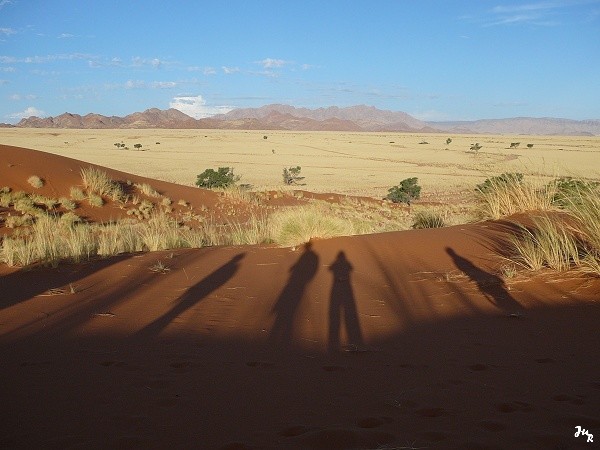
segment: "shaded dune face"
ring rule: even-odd
[[[577,426],[600,432],[598,362],[592,349],[598,348],[599,280],[576,275],[544,273],[507,280],[500,277],[501,255],[512,232],[511,225],[500,221],[443,228],[316,240],[295,248],[253,245],[203,248],[123,255],[84,263],[26,270],[0,266],[0,384],[3,388],[0,412],[0,448],[82,447],[91,448],[321,448],[326,449],[419,447],[440,448],[585,448],[585,439],[573,436]],[[32,166],[18,151],[1,147],[11,159],[11,171],[2,167],[2,184],[27,187],[25,174],[53,180],[41,188],[58,193],[79,179],[77,162],[37,158]],[[176,198],[178,186],[148,181]],[[197,197],[186,196],[193,202],[210,201],[210,193],[193,189]]]

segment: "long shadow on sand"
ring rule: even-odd
[[[292,339],[295,319],[301,300],[308,285],[311,280],[316,274],[318,269],[319,259],[317,255],[312,249],[312,243],[309,242],[305,244],[303,253],[298,260],[290,269],[290,275],[286,285],[279,296],[273,310],[275,316],[275,322],[271,331],[269,339],[274,344],[280,346],[290,346]]]
[[[446,251],[451,257],[456,267],[469,277],[472,281],[476,283],[477,287],[486,299],[499,308],[507,312],[517,311],[524,308],[509,294],[506,288],[504,282],[501,278],[478,267],[467,259],[459,255],[451,247],[446,247]]]
[[[159,335],[174,319],[186,311],[199,303],[211,293],[229,281],[239,269],[240,261],[245,257],[245,253],[240,253],[235,256],[229,261],[204,278],[186,291],[182,296],[175,301],[176,304],[166,313],[159,317],[136,333],[136,336],[146,338]]]
[[[329,310],[329,331],[328,348],[331,353],[341,348],[340,335],[343,320],[347,335],[347,345],[351,348],[357,348],[361,347],[363,343],[363,339],[359,321],[355,299],[351,283],[351,273],[353,269],[352,265],[348,260],[344,251],[340,251],[337,255],[336,259],[329,269],[332,273],[333,277],[333,282],[331,292]]]

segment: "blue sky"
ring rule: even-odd
[[[123,115],[153,107],[164,109],[175,107],[198,118],[240,107],[257,107],[274,102],[310,108],[364,104],[407,113],[424,120],[461,120],[523,116],[600,119],[600,0],[521,1],[344,0],[269,1],[41,0],[0,0],[0,122],[13,123],[28,115],[53,116],[66,112]]]

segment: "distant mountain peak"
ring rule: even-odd
[[[521,117],[501,119],[489,119],[472,121],[438,122],[425,122],[417,119],[404,112],[384,110],[368,105],[357,105],[346,107],[331,106],[312,109],[282,104],[271,104],[256,108],[239,108],[226,113],[203,119],[195,119],[174,108],[163,110],[152,108],[122,117],[113,116],[109,117],[94,113],[89,113],[84,116],[67,112],[55,117],[40,118],[32,116],[19,122],[16,127],[53,128],[82,128],[86,129],[111,128],[233,129],[266,130],[325,131],[352,131],[411,132],[430,133],[434,132],[463,133],[566,135],[600,135],[600,120],[591,120],[579,121],[566,119]]]

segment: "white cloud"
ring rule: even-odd
[[[281,59],[277,59],[267,58],[260,61],[257,63],[260,64],[266,69],[275,68],[279,68],[289,63],[286,61]]]
[[[235,73],[240,72],[240,69],[237,67],[230,67],[222,66],[222,69],[225,74],[231,74]]]
[[[15,72],[15,68],[13,67],[0,67],[0,72]]]
[[[0,9],[1,9],[5,6],[13,3],[13,1],[11,0],[0,0]]]
[[[564,16],[571,9],[575,7],[598,4],[598,0],[564,0],[560,1],[539,1],[535,2],[510,5],[502,5],[496,6],[489,10],[486,17],[481,18],[481,22],[483,26],[515,25],[522,24],[528,24],[540,26],[555,26],[560,25]],[[474,19],[471,15],[462,18],[469,20]]]
[[[153,82],[148,85],[152,88],[159,89],[164,89],[173,88],[177,86],[177,83],[172,81],[156,81],[158,82]]]
[[[205,101],[201,95],[195,96],[178,96],[173,98],[169,105],[170,108],[174,108],[196,119],[204,118],[212,116],[216,114],[223,114],[232,110],[232,107],[224,106],[207,106]]]
[[[16,32],[14,29],[10,28],[0,28],[0,34],[2,34],[7,35],[7,36],[12,34],[16,34]],[[1,4],[0,6],[1,8]]]
[[[164,89],[173,88],[177,86],[177,82],[171,81],[160,81],[148,82],[141,80],[129,80],[122,86],[126,89],[139,89],[143,88],[160,89]],[[117,85],[113,85],[113,87],[122,87]]]
[[[146,59],[139,57],[136,57],[132,58],[132,66],[135,67],[150,66],[156,69],[160,68],[165,62],[157,58],[150,59]]]
[[[31,94],[24,95],[18,94],[13,94],[9,96],[9,99],[14,101],[27,100],[34,100],[38,98],[37,95]]]
[[[68,33],[62,33],[57,37],[60,39],[67,39],[75,37],[75,35]]]
[[[216,69],[212,67],[207,67],[191,66],[187,68],[187,71],[192,72],[201,72],[205,75],[214,75],[217,73]]]
[[[42,117],[46,116],[45,112],[34,107],[29,107],[24,110],[25,111],[13,113],[6,116],[4,116],[10,119],[16,119],[18,120],[26,118],[33,116]]]

